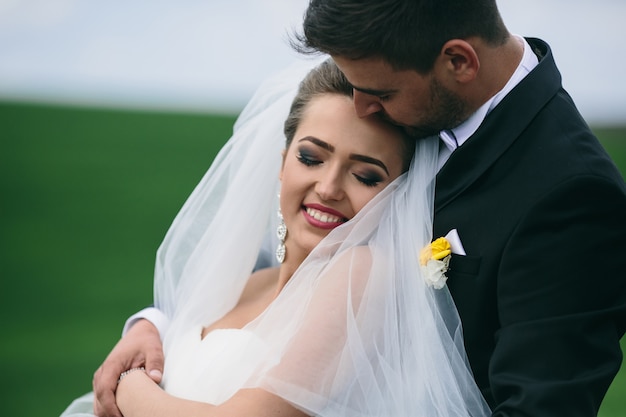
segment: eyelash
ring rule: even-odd
[[[315,159],[309,156],[302,153],[303,152],[298,152],[297,156],[297,160],[306,166],[315,166],[321,164],[321,161]]]
[[[356,174],[352,174],[356,179],[364,185],[368,187],[377,187],[382,180],[378,175],[373,175],[369,178],[364,177]],[[322,164],[322,161],[317,160],[310,156],[309,156],[302,152],[298,152],[296,156],[297,160],[304,165],[308,167],[313,167]]]
[[[368,187],[377,187],[382,180],[381,179],[377,177],[372,179],[359,176],[360,175],[353,174],[354,177],[360,182],[364,185]]]

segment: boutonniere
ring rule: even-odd
[[[427,285],[437,289],[443,288],[447,279],[446,272],[448,271],[452,250],[450,244],[446,238],[440,237],[422,249],[419,255],[419,261],[422,274]]]

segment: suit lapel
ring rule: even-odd
[[[560,90],[561,78],[552,56],[549,46],[539,39],[527,39],[539,57],[540,61],[536,68],[519,83],[486,118],[478,129],[461,147],[454,151],[449,159],[439,172],[436,178],[435,211],[439,211],[480,178],[517,139],[539,110]]]

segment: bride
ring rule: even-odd
[[[460,323],[446,287],[428,285],[429,271],[420,265],[419,254],[432,240],[432,211],[437,152],[437,140],[410,141],[400,130],[375,117],[358,118],[351,100],[352,89],[330,59],[310,70],[295,92],[294,69],[263,85],[239,117],[232,136],[176,218],[158,251],[155,280],[155,304],[171,321],[164,339],[165,368],[161,385],[155,384],[140,367],[121,374],[116,393],[116,403],[124,416],[228,416],[232,415],[331,416],[484,416],[490,413],[473,379],[464,354]],[[92,415],[92,393],[73,402],[62,416]],[[276,249],[277,265],[252,271],[269,246]]]

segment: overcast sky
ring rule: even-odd
[[[286,44],[286,33],[298,27],[307,4],[305,0],[71,0],[0,0],[0,99],[41,100],[114,106],[239,111],[262,80],[299,57]],[[550,43],[563,75],[563,83],[590,122],[626,122],[626,42],[626,26],[622,21],[626,16],[626,0],[500,0],[498,5],[511,32],[527,36],[541,37]]]

